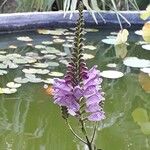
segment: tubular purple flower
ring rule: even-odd
[[[100,73],[97,69],[96,70],[97,66],[95,66],[88,71],[87,72],[87,78],[83,80],[81,85],[73,86],[67,82],[66,81],[65,79],[56,79],[55,78],[53,87],[54,89],[54,99],[55,99],[54,103],[58,104],[60,106],[65,106],[68,108],[68,112],[72,115],[74,116],[79,110],[80,112],[80,98],[83,98],[85,102],[86,106],[85,111],[89,114],[91,114],[88,116],[88,120],[93,121],[99,121],[105,118],[105,116],[101,106],[100,107],[100,102],[104,101],[103,92],[100,91],[100,84],[102,81],[102,79],[100,77]]]

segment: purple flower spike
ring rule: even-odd
[[[99,103],[105,100],[103,96],[104,94],[101,90],[101,88],[100,83],[102,82],[102,78],[101,80],[99,72],[100,73],[97,69],[96,70],[97,66],[95,66],[88,71],[87,72],[87,78],[86,78],[82,80],[82,84],[79,83],[78,85],[74,86],[68,82],[67,83],[67,78],[63,79],[56,79],[55,78],[53,88],[54,86],[54,99],[55,99],[54,103],[58,104],[60,106],[65,106],[68,108],[68,112],[73,116],[77,115],[76,114],[76,112],[80,111],[80,98],[83,98],[85,102],[86,106],[85,111],[91,115],[88,116],[88,120],[91,121],[99,121],[105,118],[104,111],[103,113],[102,108]]]

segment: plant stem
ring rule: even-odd
[[[79,121],[81,124],[82,133],[83,133],[86,139],[88,148],[90,149],[88,150],[92,150],[93,148],[92,149],[92,144],[89,139],[87,135],[87,134],[84,123],[82,119],[79,120]]]
[[[73,135],[79,140],[85,144],[87,144],[87,142],[82,139],[82,138],[77,135],[69,123],[67,119],[66,118],[66,123],[68,126]]]
[[[92,137],[91,142],[92,143],[93,143],[96,133],[97,127],[97,123],[96,121],[95,125]]]

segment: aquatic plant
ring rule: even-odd
[[[86,67],[86,64],[83,58],[83,29],[84,25],[83,14],[83,5],[81,1],[80,0],[78,9],[79,11],[79,18],[77,21],[77,25],[75,33],[74,46],[72,52],[72,56],[69,65],[68,65],[66,74],[64,78],[65,79],[57,79],[59,78],[54,79],[53,90],[54,88],[54,103],[59,105],[60,106],[62,111],[62,115],[73,134],[81,141],[88,146],[89,150],[96,150],[96,147],[93,141],[95,137],[96,127],[97,126],[95,126],[92,138],[90,139],[88,135],[87,136],[86,125],[85,127],[87,121],[95,122],[95,124],[105,118],[105,114],[103,110],[104,94],[102,91],[101,86],[102,80],[100,76],[100,72],[101,71],[97,70],[97,66],[93,66],[90,70]],[[69,116],[73,116],[77,118],[81,126],[82,132],[85,137],[86,141],[77,135],[70,125],[68,120]]]

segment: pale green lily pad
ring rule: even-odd
[[[58,58],[54,55],[47,54],[49,55],[44,55],[43,58],[52,60]]]
[[[115,45],[116,41],[116,39],[103,39],[102,42],[106,44],[113,45]]]
[[[65,43],[61,46],[71,48],[73,47],[73,44]]]
[[[6,56],[2,55],[0,55],[0,62],[2,62],[6,60],[8,60],[8,58]]]
[[[63,59],[62,59],[60,60],[59,61],[59,62],[67,66],[69,63],[67,60]]]
[[[59,56],[63,56],[61,57],[67,56],[67,53],[63,52],[58,53],[55,55]]]
[[[35,45],[35,48],[38,49],[46,49],[46,46],[42,45]]]
[[[56,43],[64,43],[66,41],[63,39],[54,39],[53,42]]]
[[[13,61],[15,64],[27,64],[28,62],[26,59],[22,58],[14,58]]]
[[[49,64],[45,63],[36,63],[32,66],[38,68],[46,68],[50,65]]]
[[[146,135],[150,135],[150,122],[145,122],[140,125],[141,127],[141,131]]]
[[[14,79],[15,82],[21,84],[28,83],[29,80],[26,78],[18,77]]]
[[[92,45],[87,45],[82,47],[85,49],[94,50],[96,50],[96,47]]]
[[[140,70],[145,73],[150,74],[150,68],[141,68]]]
[[[0,70],[0,75],[4,75],[8,73],[8,72],[4,70]]]
[[[25,56],[24,58],[27,62],[27,63],[31,64],[36,62],[38,60],[36,58],[28,57],[30,56]]]
[[[42,44],[45,45],[50,45],[54,43],[51,41],[43,41]]]
[[[70,40],[74,40],[75,37],[73,36],[66,36],[65,38]]]
[[[0,69],[7,69],[7,65],[2,63],[0,63]]]
[[[7,54],[7,52],[5,51],[0,51],[0,54]]]
[[[104,70],[106,71],[102,71],[100,74],[102,77],[112,79],[117,79],[123,77],[124,75],[122,72],[113,70]]]
[[[87,32],[99,32],[99,30],[97,29],[87,28],[83,29]]]
[[[42,79],[41,78],[37,78],[34,74],[25,74],[25,76],[28,80],[28,82],[33,83],[41,83],[42,81]]]
[[[53,71],[48,74],[48,75],[56,77],[62,77],[64,74],[60,72]]]
[[[51,61],[52,62],[46,62],[48,63],[50,67],[58,67],[59,65],[59,63]]]
[[[9,45],[9,47],[7,48],[13,49],[17,49],[17,46],[15,45]]]
[[[21,41],[30,42],[34,40],[27,36],[23,36],[21,37],[17,37],[17,40]]]
[[[22,72],[24,72],[26,74],[35,74],[37,70],[33,68],[28,68],[30,69],[23,69]]]
[[[36,69],[36,74],[44,75],[49,73],[50,71],[46,69]]]
[[[8,88],[0,88],[0,94],[13,94],[17,92],[17,89],[13,88],[14,89]]]
[[[126,57],[123,62],[124,65],[135,68],[145,68],[150,67],[150,60],[142,59],[140,59],[136,57]]]
[[[107,67],[112,68],[116,68],[117,66],[118,65],[114,63],[111,63],[107,64]]]
[[[59,53],[61,52],[53,47],[47,47],[46,49],[48,53],[55,54]]]
[[[146,110],[142,108],[137,108],[132,112],[132,116],[135,122],[136,122],[140,125],[142,123],[150,121],[149,120],[148,115]]]
[[[74,35],[74,33],[72,32],[65,32],[64,35]]]
[[[54,79],[50,78],[45,79],[47,80],[43,80],[44,83],[49,84],[53,84],[54,83]]]
[[[138,30],[134,32],[136,33],[134,34],[142,36],[143,35],[143,31],[142,30]]]
[[[10,82],[5,85],[9,88],[15,89],[21,87],[21,84],[16,83],[12,82]]]
[[[150,44],[146,44],[148,45],[142,45],[142,48],[146,50],[150,50]]]
[[[57,35],[62,35],[64,32],[64,30],[51,30],[43,29],[39,29],[37,30],[39,34],[43,34],[48,35],[46,34]]]
[[[35,58],[39,56],[38,53],[32,52],[28,52],[27,51],[26,56],[32,57],[36,57]]]
[[[93,59],[94,57],[94,55],[85,53],[83,55],[83,59],[88,60],[89,59]]]
[[[52,38],[57,39],[61,38],[58,36],[52,36]]]

